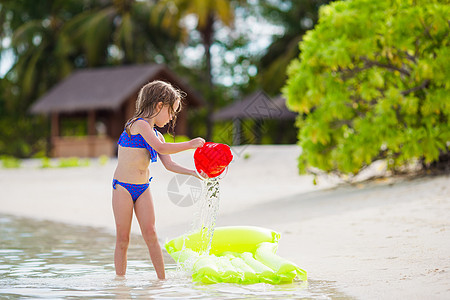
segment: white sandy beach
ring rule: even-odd
[[[413,180],[399,179],[378,180],[352,186],[339,184],[337,179],[321,177],[317,186],[312,185],[312,176],[298,176],[297,159],[300,149],[296,146],[283,146],[242,146],[234,149],[238,155],[231,165],[225,178],[221,180],[221,199],[217,225],[255,225],[270,228],[281,233],[278,254],[293,261],[306,270],[310,279],[332,281],[346,294],[361,299],[450,299],[450,176],[418,178]],[[111,183],[116,161],[112,158],[104,167],[94,160],[89,167],[38,169],[39,161],[29,160],[19,169],[0,169],[0,213],[105,228],[113,233],[114,223],[111,206]],[[196,207],[182,207],[173,203],[168,197],[168,186],[175,174],[166,171],[159,162],[150,166],[151,175],[155,177],[150,184],[155,205],[159,235],[161,242],[189,231]],[[185,166],[193,167],[192,150],[172,156],[174,160]],[[189,193],[189,186],[184,186],[178,191],[181,195]],[[132,230],[134,234],[140,232],[135,219]]]

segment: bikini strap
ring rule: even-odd
[[[113,181],[112,185],[113,189],[116,189],[116,185],[120,182],[116,179],[113,179]]]
[[[138,118],[134,120],[127,123],[126,125],[127,127],[130,123],[134,122],[133,123],[137,121],[138,120],[142,120],[146,121],[142,118]]]

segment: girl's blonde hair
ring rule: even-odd
[[[174,135],[174,131],[177,115],[180,111],[182,107],[182,101],[186,94],[182,91],[172,86],[170,83],[157,80],[148,83],[142,87],[138,95],[135,112],[133,116],[128,120],[125,126],[125,130],[129,136],[131,135],[130,130],[131,125],[139,118],[152,118],[158,115],[161,110],[157,111],[157,103],[162,102],[164,106],[168,105],[169,109],[169,112],[173,117],[169,124],[169,128],[168,132]],[[176,112],[173,109],[173,105],[178,100],[181,102]]]

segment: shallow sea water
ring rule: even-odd
[[[334,282],[320,281],[309,279],[308,282],[295,281],[291,284],[273,285],[260,283],[251,285],[223,284],[208,285],[193,283],[189,275],[176,270],[176,265],[169,256],[165,255],[167,280],[162,281],[158,280],[150,261],[147,249],[140,236],[133,236],[130,243],[127,273],[126,277],[115,277],[113,258],[115,237],[108,232],[93,228],[46,221],[40,221],[0,214],[0,299],[25,299],[29,298],[60,299],[133,299],[139,298],[148,299],[352,299],[337,289]]]

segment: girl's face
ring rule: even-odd
[[[174,116],[171,112],[172,111],[169,106],[170,105],[165,105],[164,106],[162,102],[158,102],[158,108],[159,106],[161,110],[159,113],[155,118],[155,125],[161,128],[163,127],[172,120]],[[172,110],[173,108],[173,112],[177,112],[178,109],[180,105],[180,100],[177,100],[173,105]]]

